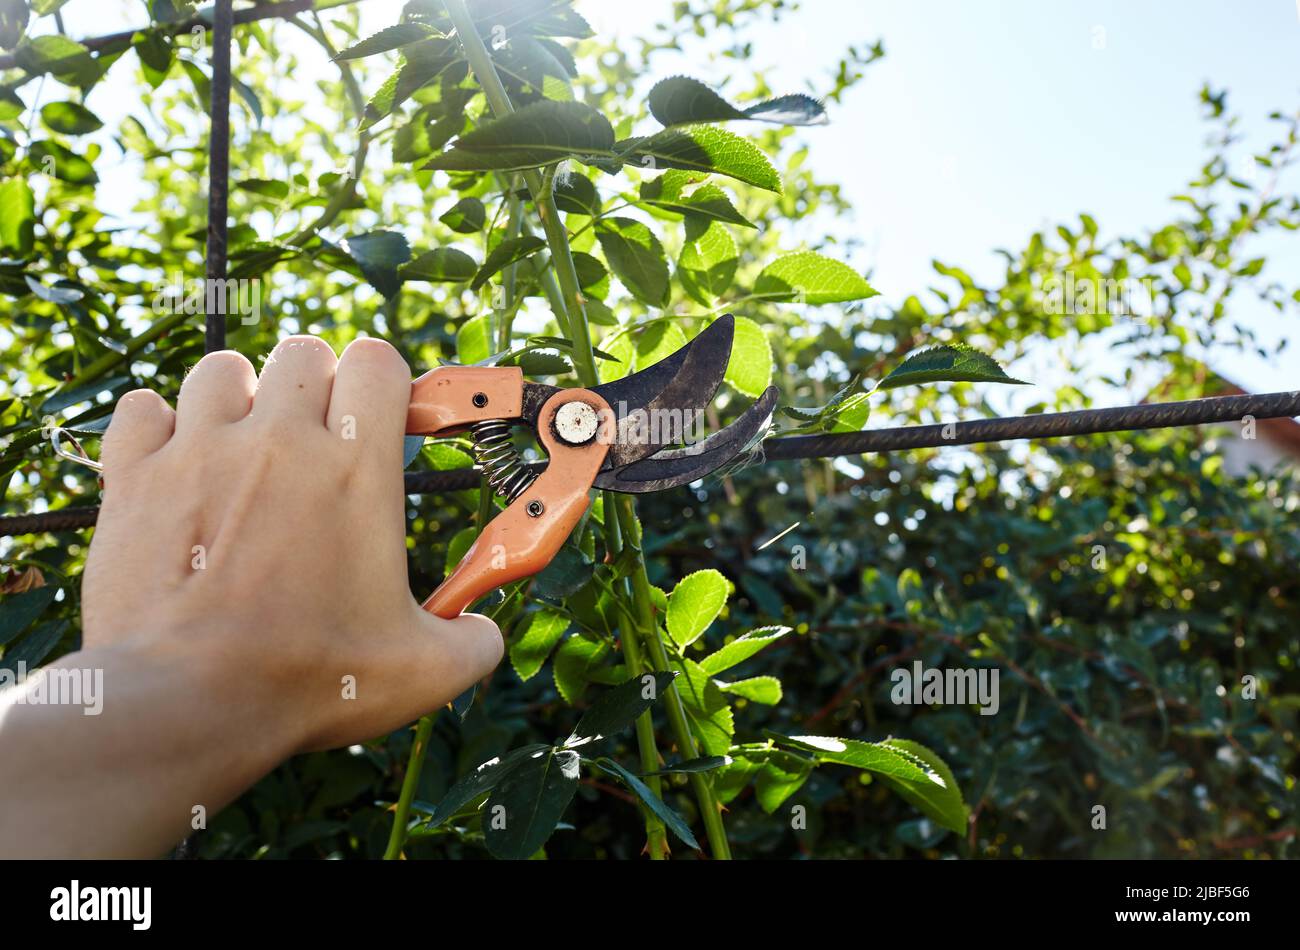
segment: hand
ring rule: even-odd
[[[103,669],[103,715],[88,717],[54,707],[0,704],[0,756],[18,777],[0,787],[0,854],[154,854],[188,832],[192,808],[200,803],[210,815],[290,754],[354,743],[384,734],[451,700],[498,665],[504,646],[495,623],[476,615],[446,621],[421,610],[409,589],[406,570],[402,446],[411,376],[398,352],[380,340],[356,340],[339,359],[319,338],[293,337],[278,344],[258,377],[248,360],[231,351],[206,355],[183,382],[176,411],[147,389],[122,396],[103,442],[103,505],[83,576],[83,649],[53,666]]]
[[[313,337],[292,337],[276,346],[258,377],[248,360],[231,350],[205,356],[184,381],[174,413],[158,395],[145,389],[123,396],[103,442],[104,504],[83,577],[84,641],[87,647],[124,645],[182,656],[192,663],[241,682],[240,698],[256,702],[288,729],[290,751],[335,747],[378,736],[448,702],[495,667],[503,654],[500,633],[491,621],[475,615],[447,622],[421,610],[408,588],[401,451],[412,375],[397,351],[379,339],[356,340],[338,361],[327,343]]]

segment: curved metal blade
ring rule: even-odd
[[[615,414],[618,430],[601,471],[616,469],[649,456],[665,446],[681,441],[683,421],[708,405],[723,379],[730,357],[734,331],[734,317],[725,313],[687,344],[656,364],[622,379],[594,387],[592,391],[604,398]]]
[[[627,493],[646,493],[680,486],[705,477],[733,459],[749,445],[767,425],[776,405],[779,390],[773,385],[737,420],[699,443],[684,448],[664,450],[650,457],[612,471],[600,471],[595,480],[595,487]]]

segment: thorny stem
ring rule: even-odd
[[[584,303],[567,234],[547,180],[535,169],[522,172],[540,219],[559,286],[559,301],[549,294],[560,327],[572,343],[575,369],[583,386],[592,387],[599,383]],[[650,663],[658,670],[669,670],[667,653],[655,622],[644,558],[640,553],[640,534],[632,499],[620,496],[615,506],[618,515],[608,510],[606,517],[619,522],[624,543],[635,545],[639,553],[632,572],[632,590],[635,612],[645,633]],[[463,0],[443,0],[471,68],[486,97],[493,114],[499,118],[514,112],[509,97]],[[691,778],[714,858],[730,859],[730,850],[710,778],[695,772]],[[681,755],[694,758],[694,744],[681,700],[674,685],[663,696]]]
[[[437,713],[431,713],[420,718],[418,724],[394,817],[389,839],[383,860],[395,860],[400,858],[405,841],[411,806],[414,798],[435,719]]]
[[[583,298],[566,232],[549,186],[535,168],[521,172],[532,198],[549,248],[562,295],[563,312],[555,314],[574,345],[575,367],[584,386],[595,386],[599,380],[594,358]],[[499,118],[515,111],[488,51],[475,27],[464,0],[443,0],[475,77],[483,89],[492,113]]]
[[[647,776],[645,780],[655,795],[662,799],[662,782],[660,776],[648,774],[658,770],[660,766],[651,713],[648,709],[635,722],[641,771]],[[621,640],[629,673],[636,679],[650,671],[643,658],[639,637],[647,635],[646,629],[630,629],[633,625],[624,623]],[[665,823],[647,808],[642,807],[647,833],[647,847],[651,860],[664,860],[668,851]],[[603,492],[606,535],[612,556],[616,559],[622,551],[622,534],[617,516],[615,492],[610,491]],[[619,582],[623,590],[623,600],[627,599],[627,581]]]
[[[642,628],[647,631],[646,642],[652,664],[659,670],[670,670],[668,655],[656,623],[644,558],[640,555],[635,562],[631,576],[635,606]],[[698,802],[713,857],[720,860],[730,860],[731,854],[721,815],[721,807],[715,796],[710,777],[703,773],[692,772],[689,778]],[[680,755],[685,759],[694,759],[698,754],[680,695],[674,685],[666,690],[663,699]],[[617,516],[626,544],[634,546],[640,552],[641,534],[632,499],[623,494],[617,498]]]

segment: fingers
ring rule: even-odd
[[[330,346],[318,337],[294,336],[281,341],[268,356],[257,382],[251,413],[252,419],[267,421],[286,421],[324,426],[337,360]]]
[[[328,410],[327,427],[346,439],[355,439],[362,444],[392,446],[395,452],[400,452],[411,388],[411,374],[406,362],[394,348],[382,339],[364,338],[352,341],[339,359]]]
[[[177,415],[158,394],[150,390],[140,389],[128,393],[120,397],[102,443],[101,458],[106,473],[123,464],[129,464],[157,451],[172,437]]]
[[[227,350],[208,354],[201,359],[183,381],[177,403],[177,432],[188,432],[203,427],[238,422],[248,415],[256,385],[256,372],[247,358],[234,351]]]

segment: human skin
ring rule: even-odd
[[[477,614],[446,621],[421,610],[407,585],[402,445],[412,375],[395,349],[379,340],[357,340],[339,357],[319,338],[291,337],[273,349],[259,376],[246,358],[229,350],[205,356],[184,380],[175,411],[150,390],[123,395],[103,440],[104,496],[82,583],[83,647],[46,668],[103,670],[102,712],[88,717],[81,706],[20,704],[15,701],[34,681],[0,695],[0,857],[155,857],[191,832],[197,808],[209,818],[290,755],[379,737],[450,701],[498,665],[504,648],[497,625]]]

